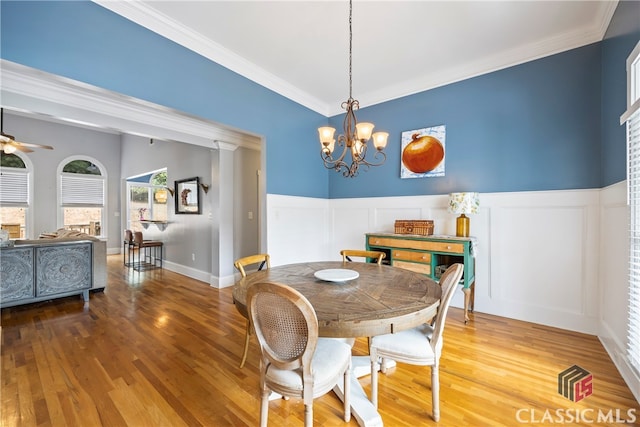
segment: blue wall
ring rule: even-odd
[[[338,176],[330,177],[330,197],[380,196],[444,194],[453,191],[499,192],[513,191],[595,188],[600,186],[599,162],[600,146],[600,45],[594,44],[574,50],[363,109],[358,112],[358,119],[372,122],[390,132],[387,150],[387,165],[362,173],[354,180],[345,180]],[[445,177],[400,179],[400,139],[402,131],[446,124]],[[339,122],[340,117],[332,117],[332,123]]]
[[[271,193],[326,198],[328,194],[327,172],[319,161],[316,127],[326,124],[326,118],[238,75],[215,63],[109,11],[94,3],[84,1],[16,2],[3,0],[0,4],[1,24],[1,58],[169,107],[265,136],[267,147],[267,191]]]
[[[625,127],[619,125],[619,118],[626,108],[626,59],[640,39],[640,1],[621,1],[611,21],[604,41],[485,75],[360,110],[357,119],[375,123],[376,127],[390,132],[386,165],[361,174],[351,181],[334,174],[330,176],[330,198],[443,194],[454,191],[502,192],[513,191],[600,188],[626,179],[626,140]],[[402,131],[446,124],[446,172],[444,177],[409,179],[400,179],[400,140]],[[332,125],[341,128],[341,117],[331,117]]]
[[[640,2],[620,1],[604,41],[591,45],[360,110],[357,119],[371,121],[390,134],[386,165],[363,172],[353,180],[324,169],[319,158],[316,128],[327,119],[91,2],[16,2],[3,0],[0,4],[1,12],[0,55],[5,59],[163,105],[265,136],[267,144],[267,189],[268,193],[327,198],[444,194],[453,191],[490,192],[598,188],[624,179],[625,155],[624,128],[616,124],[626,105],[626,81],[623,63],[640,35]],[[440,178],[400,179],[400,138],[401,132],[441,124],[447,125],[446,149],[446,175]],[[342,126],[342,116],[328,120],[339,130]]]
[[[607,186],[626,179],[626,126],[620,125],[619,118],[626,109],[627,88],[626,81],[626,60],[635,46],[640,40],[640,1],[620,1],[602,43],[602,132],[601,136],[602,146],[602,186]]]

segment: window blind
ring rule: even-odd
[[[77,174],[61,174],[61,205],[67,207],[72,206],[87,206],[104,207],[104,179],[100,176],[85,175]]]
[[[627,121],[628,159],[628,180],[630,215],[630,231],[629,296],[628,343],[628,357],[631,364],[640,374],[640,111],[636,111]]]
[[[0,203],[10,205],[28,206],[29,196],[28,173],[23,171],[15,172],[4,170],[0,171]]]
[[[621,123],[626,122],[627,136],[627,179],[630,229],[629,234],[630,243],[629,248],[630,257],[629,264],[629,293],[627,349],[627,359],[637,375],[640,375],[640,43],[639,41],[627,59],[627,109],[621,118]]]

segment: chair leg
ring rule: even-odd
[[[260,419],[260,427],[267,427],[268,421],[268,415],[269,401],[270,391],[267,389],[263,389],[261,398]]]
[[[380,361],[380,370],[381,372],[386,374],[387,369],[387,365],[386,360],[385,358],[381,358]]]
[[[376,354],[370,352],[371,366],[371,400],[373,405],[377,411],[378,405],[378,371],[377,367],[378,359]]]
[[[244,345],[244,349],[242,359],[239,367],[240,367],[241,370],[244,366],[247,358],[251,330],[250,332],[250,323],[247,319],[246,326],[245,341]]]
[[[343,388],[344,392],[344,418],[345,422],[349,422],[351,418],[350,399],[350,387],[351,377],[350,379],[351,371],[351,361],[349,365],[345,371],[344,376],[344,384]]]
[[[304,408],[305,417],[304,426],[307,427],[312,427],[313,425],[313,403],[309,403],[311,404],[305,404],[305,410]]]
[[[434,421],[438,422],[440,418],[439,399],[439,369],[437,364],[431,367],[432,396],[432,401],[433,415]]]

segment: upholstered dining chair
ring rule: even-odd
[[[142,232],[138,231],[133,232],[133,243],[132,248],[138,251],[138,262],[135,261],[135,252],[134,254],[132,263],[134,270],[144,270],[154,268],[162,268],[163,250],[163,241],[148,240],[144,240]],[[147,259],[152,260],[152,262],[147,263]],[[151,250],[153,250],[153,255],[151,251]]]
[[[247,306],[252,325],[261,348],[260,377],[261,392],[260,423],[261,427],[267,427],[268,417],[269,397],[272,391],[287,397],[302,399],[305,407],[304,422],[305,427],[313,426],[313,400],[332,390],[339,382],[343,380],[344,400],[344,421],[349,422],[351,417],[350,393],[351,347],[340,340],[318,338],[318,322],[314,309],[305,296],[287,285],[271,282],[262,282],[252,285],[247,291]]]
[[[133,233],[130,229],[126,229],[124,234],[123,247],[123,262],[125,266],[132,266],[132,250],[134,242],[133,241]]]
[[[382,264],[382,260],[386,258],[386,253],[379,251],[354,250],[349,249],[339,251],[343,258],[343,262],[350,262],[352,261],[351,257],[368,258],[376,259],[377,264]]]
[[[384,374],[384,359],[391,359],[396,361],[414,365],[431,366],[432,409],[433,419],[438,422],[440,417],[439,402],[439,360],[443,345],[443,333],[447,312],[456,287],[462,276],[464,268],[463,264],[458,263],[450,266],[441,277],[440,281],[442,292],[440,303],[433,327],[427,324],[411,329],[389,334],[372,337],[370,341],[371,381],[371,394],[373,406],[378,407],[378,363]]]
[[[257,265],[257,271],[259,271],[266,267],[266,269],[270,269],[270,256],[267,254],[257,254],[240,258],[235,261],[234,266],[240,273],[242,277],[246,277],[247,274],[245,268],[253,265]],[[247,319],[246,323],[246,327],[244,347],[240,366],[241,370],[244,366],[247,358],[251,331],[250,323],[248,313],[236,306],[241,315]]]

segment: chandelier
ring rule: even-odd
[[[366,122],[357,123],[355,110],[359,109],[359,102],[352,97],[352,0],[350,0],[349,5],[349,98],[340,105],[346,112],[343,124],[344,133],[338,136],[338,146],[343,147],[340,157],[334,157],[335,142],[334,135],[336,129],[332,127],[322,127],[318,128],[321,150],[321,155],[325,168],[334,169],[338,172],[343,172],[343,176],[348,177],[356,176],[361,165],[366,167],[382,165],[387,158],[383,151],[387,144],[388,132],[377,132],[372,134],[374,124]],[[376,151],[371,161],[366,159],[367,149],[367,142],[372,139]],[[351,154],[351,164],[348,164],[347,153]]]

